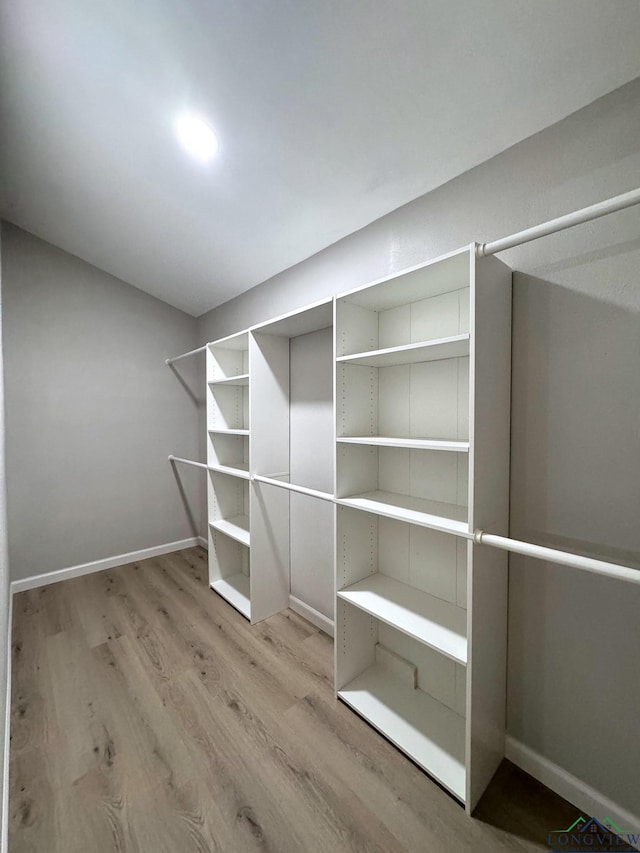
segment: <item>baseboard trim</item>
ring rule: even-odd
[[[208,539],[204,537],[200,536],[196,538],[198,539],[198,544],[206,550],[208,550]]]
[[[4,713],[5,717],[4,748],[2,775],[3,784],[2,791],[1,816],[1,830],[0,849],[1,853],[8,853],[9,803],[10,739],[11,705],[12,665],[12,630],[13,598],[9,594],[6,646],[7,659],[5,704]]]
[[[530,775],[573,804],[588,816],[593,816],[601,821],[609,817],[625,830],[640,831],[640,818],[611,800],[601,793],[553,762],[512,737],[507,735],[505,753],[507,758]]]
[[[290,595],[289,600],[289,607],[299,615],[306,619],[318,628],[332,637],[334,636],[334,622],[323,614],[295,597]]]
[[[192,537],[190,538],[103,559],[22,579],[16,580],[11,583],[11,595],[27,590],[44,586],[61,581],[151,558],[197,546],[201,544],[201,537]]]

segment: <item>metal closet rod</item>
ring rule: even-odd
[[[168,460],[172,463],[177,462],[181,463],[195,467],[204,469],[209,470],[214,470],[206,464],[183,458],[174,456],[173,454],[168,456]]]
[[[537,239],[636,205],[640,204],[640,188],[638,188],[595,204],[491,242],[478,245],[476,252],[478,257],[492,255]],[[640,584],[640,570],[563,551],[476,530],[472,537],[476,543],[575,568],[608,577]],[[251,480],[257,480],[322,498],[326,500],[334,500],[329,494],[253,475]],[[210,470],[210,466],[169,455],[170,460]],[[188,353],[166,360],[167,365],[206,349],[208,344]]]
[[[465,538],[472,538],[476,544],[489,546],[541,560],[552,562],[607,577],[640,584],[640,570],[552,548],[537,545],[489,533],[479,529]],[[332,502],[336,501],[334,496],[328,493],[284,482],[259,475],[251,475],[250,480],[264,483]],[[216,470],[205,464],[170,455],[168,459],[172,462],[177,462],[208,470]]]
[[[314,497],[334,503],[334,497],[332,494],[302,486],[300,486],[272,478],[260,475],[251,475],[250,480],[272,485],[290,491]]]
[[[168,365],[180,360],[191,356],[203,351],[207,349],[208,344],[202,346],[190,351],[172,358],[165,359],[165,363]]]
[[[500,549],[541,560],[552,562],[611,578],[640,584],[640,570],[588,557],[577,555],[573,553],[520,541],[498,535],[488,534],[481,530],[476,530],[473,535],[474,542],[481,545],[487,545]]]
[[[549,235],[635,205],[640,204],[640,188],[638,188],[584,208],[491,242],[479,245],[476,251],[477,256],[481,257],[498,253],[533,240]]]
[[[640,188],[638,188],[584,208],[491,242],[478,245],[476,251],[478,257],[492,255],[537,239],[604,216],[614,212],[640,204]],[[206,350],[211,343],[209,343],[183,354],[164,360],[167,365]]]

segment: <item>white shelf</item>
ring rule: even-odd
[[[250,620],[251,609],[250,604],[250,581],[249,577],[241,573],[237,573],[228,577],[214,581],[210,587],[215,591],[244,616]]]
[[[220,519],[210,522],[211,527],[250,548],[249,516],[243,515],[239,515],[228,519]]]
[[[412,523],[438,530],[472,538],[469,531],[467,507],[378,490],[336,499],[338,504],[358,509],[398,520]]]
[[[358,676],[339,692],[338,696],[422,767],[457,798],[465,801],[465,719],[420,689],[413,689],[394,677],[389,669],[374,665]]]
[[[467,663],[466,611],[448,602],[381,574],[377,573],[338,592],[338,596],[342,599],[463,665]]]
[[[229,435],[234,435],[249,436],[250,432],[248,429],[222,428],[209,428],[208,431],[209,433]]]
[[[393,447],[413,449],[438,450],[469,453],[469,442],[453,440],[409,438],[378,436],[343,436],[336,439],[340,443],[346,443],[388,447]]]
[[[209,381],[209,385],[216,386],[247,386],[249,383],[249,374],[243,374],[239,375],[221,379],[213,380]]]
[[[469,356],[469,334],[465,334],[431,341],[416,343],[337,357],[337,363],[349,363],[373,367],[383,367],[455,358]]]

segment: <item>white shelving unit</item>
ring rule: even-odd
[[[207,346],[210,586],[254,623],[291,605],[329,631],[335,619],[336,695],[361,715],[472,811],[504,755],[506,660],[506,554],[474,545],[472,532],[479,526],[503,535],[508,533],[511,272],[494,257],[477,259],[474,245],[429,263],[262,324]]]
[[[208,432],[207,463],[212,469],[208,475],[209,563],[209,585],[248,619],[252,620],[251,591],[249,512],[249,405],[250,395],[249,372],[249,334],[246,332],[219,340],[207,348],[207,428]]]
[[[504,755],[506,656],[506,557],[472,544],[474,528],[508,531],[511,271],[496,258],[476,258],[475,245],[336,298],[336,682],[337,694],[472,810]]]
[[[326,629],[333,624],[333,505],[317,499],[319,495],[333,499],[333,300],[329,299],[210,344],[207,356],[207,425],[208,435],[210,580],[211,587],[254,623],[292,605]],[[299,376],[301,368],[306,371],[311,364],[315,374]],[[271,482],[253,479],[258,474]],[[304,399],[297,400],[301,389]]]

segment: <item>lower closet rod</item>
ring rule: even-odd
[[[334,497],[332,494],[296,485],[272,478],[259,475],[252,475],[249,480],[256,481],[283,488],[287,490],[322,499],[330,502],[334,502]]]
[[[552,548],[537,545],[512,539],[498,535],[488,534],[481,530],[475,530],[473,538],[475,543],[482,545],[486,545],[538,559],[572,567],[607,577],[640,584],[640,570],[570,553]]]

